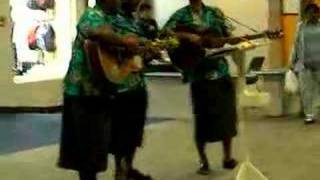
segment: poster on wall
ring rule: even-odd
[[[71,55],[72,41],[71,39],[72,33],[71,29],[76,26],[71,21],[72,10],[71,1],[44,0],[10,0],[11,33],[11,46],[13,51],[12,65],[9,67],[12,72],[13,78],[13,82],[17,84],[54,80],[63,78],[67,70]]]
[[[46,54],[54,55],[55,51],[55,35],[52,23],[54,19],[53,6],[53,0],[40,1],[34,0],[10,0],[10,11],[12,23],[11,32],[12,32],[11,41],[13,49],[14,54],[13,71],[15,72],[15,76],[22,76],[26,75],[28,71],[40,65],[45,65],[45,61],[47,58]]]
[[[300,8],[300,0],[282,0],[282,13],[285,14],[299,14]]]

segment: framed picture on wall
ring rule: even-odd
[[[282,0],[282,13],[285,14],[299,14],[300,8],[300,0]]]

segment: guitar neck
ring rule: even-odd
[[[224,44],[228,44],[227,43],[232,45],[237,44],[241,42],[249,40],[253,40],[263,38],[267,36],[263,33],[259,33],[259,34],[250,35],[237,37],[226,38],[222,38],[219,40],[224,41]]]

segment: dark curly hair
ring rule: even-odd
[[[310,11],[319,12],[320,12],[320,10],[319,6],[315,3],[310,3],[306,5],[303,12],[306,13]]]
[[[319,13],[320,11],[320,9],[318,5],[314,3],[308,3],[304,8],[301,15],[301,19],[304,21],[305,20],[307,20],[308,16],[308,12],[312,12]]]

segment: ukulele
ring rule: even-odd
[[[133,52],[124,47],[118,46],[112,46],[89,40],[85,40],[84,47],[88,62],[88,64],[94,76],[98,80],[104,80],[106,79],[113,83],[118,84],[120,83],[127,77],[132,73],[139,72],[143,67],[145,63],[149,63],[142,57],[150,48],[165,49],[171,49],[179,47],[179,42],[174,38],[169,38],[164,39],[152,41],[146,41],[142,44]]]
[[[195,34],[200,36],[205,40],[200,44],[195,44],[185,40],[180,40],[180,45],[176,48],[169,50],[169,54],[172,64],[178,68],[183,71],[187,71],[192,72],[196,66],[200,63],[202,59],[206,57],[206,49],[220,48],[227,44],[233,45],[252,40],[264,38],[273,39],[281,38],[284,34],[280,31],[266,31],[259,33],[255,34],[236,37],[219,37],[208,28],[201,28],[195,27],[191,28],[184,25],[178,25],[173,31],[177,33],[186,33]]]

